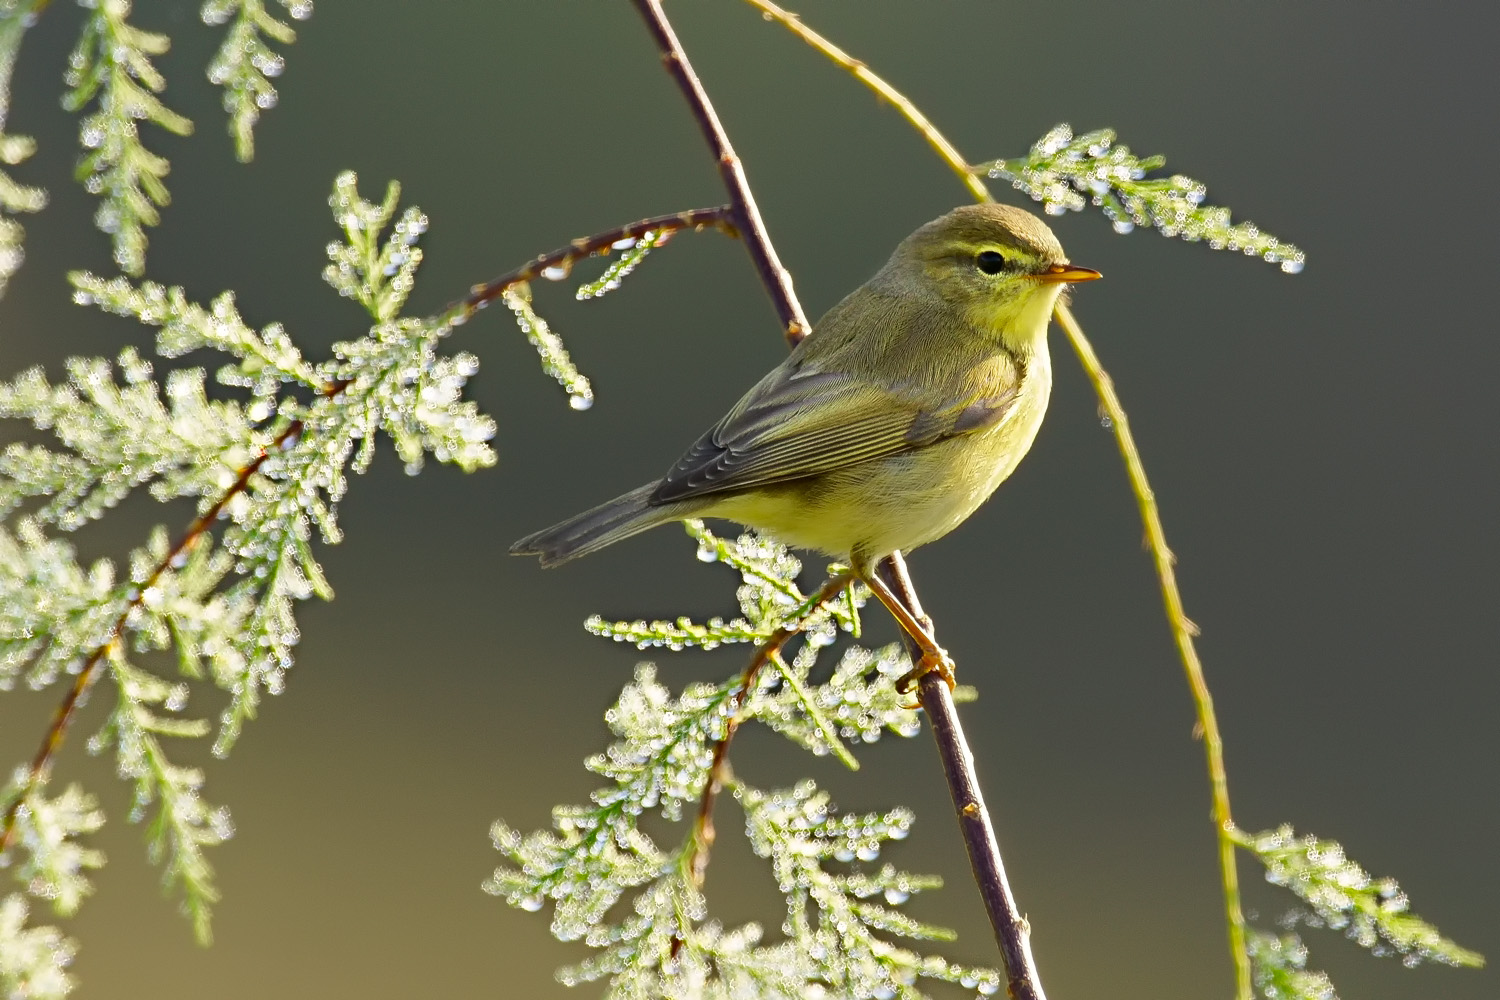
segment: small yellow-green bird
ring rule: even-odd
[[[845,559],[919,643],[924,653],[915,675],[937,669],[951,680],[951,662],[874,573],[877,561],[898,550],[908,551],[945,535],[970,516],[1017,466],[1038,433],[1052,386],[1046,334],[1050,314],[1066,283],[1097,279],[1098,271],[1070,265],[1056,237],[1038,217],[998,203],[963,206],[916,229],[872,278],[831,309],[783,362],[765,376],[660,479],[514,543],[512,554],[539,555],[543,566],[558,565],[668,521],[700,517],[728,518],[794,546]]]

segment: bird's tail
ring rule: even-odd
[[[651,483],[546,529],[526,536],[515,542],[510,549],[511,555],[538,555],[543,567],[550,567],[594,552],[616,542],[666,522],[688,516],[683,504],[650,505],[648,499],[657,486]]]

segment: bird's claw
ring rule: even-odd
[[[954,673],[955,664],[945,651],[937,649],[924,653],[913,668],[897,680],[895,685],[897,692],[908,693],[925,676],[930,673],[937,673],[948,685],[950,692],[957,686]],[[907,706],[913,708],[920,706]]]

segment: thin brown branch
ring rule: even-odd
[[[938,671],[925,673],[918,682],[918,699],[929,717],[977,885],[994,930],[1006,971],[1009,996],[1015,1000],[1046,1000],[1030,946],[1030,924],[1020,912],[1009,884],[991,817],[984,803],[973,758],[956,711],[948,683]],[[924,612],[899,552],[880,565],[887,584],[932,638],[932,621]],[[914,661],[919,653],[913,636],[905,635],[906,646]]]
[[[711,226],[731,236],[739,236],[731,206],[724,205],[651,217],[575,240],[565,246],[540,255],[525,264],[490,281],[474,286],[468,296],[449,307],[443,314],[452,321],[461,322],[514,286],[540,278],[559,279],[567,276],[577,261],[593,256],[604,256],[616,249],[624,250],[648,234],[655,234],[662,243],[670,235],[683,230],[700,230]]]
[[[960,816],[960,825],[1001,949],[1012,997],[1022,1000],[1044,1000],[1030,952],[1028,929],[1008,889],[998,846],[980,797],[972,759],[956,717],[946,683],[937,675],[919,684],[919,698],[933,720],[946,776]],[[757,212],[745,175],[708,97],[691,66],[658,0],[633,0],[661,50],[663,64],[679,86],[715,155],[750,254],[785,326],[788,342],[794,346],[811,330],[785,270],[781,265]],[[881,570],[906,604],[931,637],[932,623],[924,617],[899,552],[881,562]],[[727,753],[727,741],[715,751],[715,762],[705,794],[711,811]],[[990,892],[988,883],[998,886],[1003,892]],[[940,716],[945,727],[940,735],[937,728]]]
[[[780,261],[766,230],[739,159],[699,79],[693,69],[658,0],[633,0],[660,51],[663,65],[682,91],[716,160],[724,184],[730,195],[735,222],[741,233],[758,274],[770,294],[788,342],[794,346],[812,329],[793,290],[790,274]]]

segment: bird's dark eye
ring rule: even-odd
[[[1001,253],[991,250],[979,252],[975,259],[976,266],[984,273],[992,275],[997,274],[1004,270],[1006,266],[1006,259]]]

